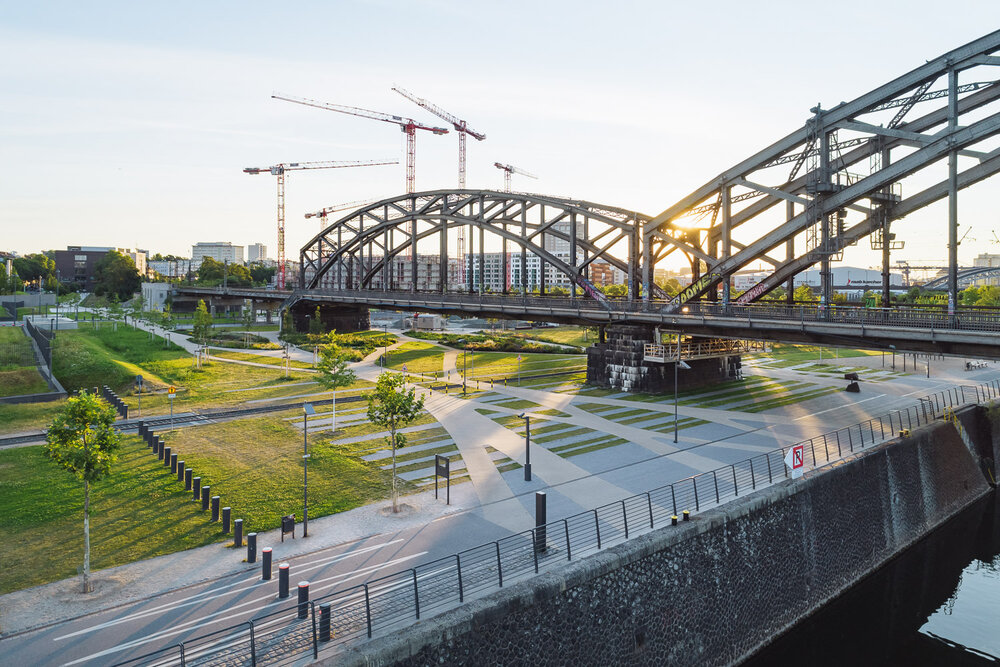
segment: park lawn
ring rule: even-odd
[[[879,352],[867,350],[862,350],[824,347],[805,345],[797,345],[774,343],[770,352],[755,353],[744,355],[748,359],[769,359],[782,360],[790,362],[800,362],[819,359],[821,348],[824,359],[845,358],[877,355]]]
[[[17,347],[28,346],[30,350],[30,342],[28,337],[20,326],[4,326],[0,328],[0,345],[16,345]]]
[[[285,361],[283,357],[279,356],[262,355],[249,352],[243,352],[230,349],[226,349],[210,348],[210,355],[220,358],[279,366],[283,368]],[[311,363],[294,359],[290,359],[290,368],[306,369],[313,367]]]
[[[0,397],[13,396],[26,394],[43,393],[49,390],[47,383],[35,367],[23,367],[10,370],[0,370]]]
[[[508,376],[516,379],[518,372],[518,353],[496,352],[480,352],[474,354],[470,360],[470,377],[487,381],[492,377]],[[520,371],[523,376],[552,373],[578,369],[586,364],[586,355],[531,353],[521,353]],[[463,357],[459,355],[457,366],[460,372],[463,366]]]
[[[91,486],[91,570],[97,570],[211,543],[224,538],[218,524],[213,525],[171,474],[136,437],[125,437],[111,476]],[[0,569],[0,594],[73,576],[83,561],[83,485],[70,473],[60,468],[46,456],[41,445],[0,450],[0,539],[7,547],[4,551],[4,567]]]
[[[7,434],[41,430],[45,429],[55,416],[65,405],[65,399],[49,402],[25,404],[0,404],[0,434]]]
[[[182,429],[167,435],[168,444],[203,483],[211,486],[211,495],[220,495],[221,505],[232,507],[233,518],[243,518],[246,532],[257,532],[277,528],[283,515],[294,514],[301,521],[303,504],[302,433],[293,423],[281,418],[292,412]],[[362,460],[361,455],[370,451],[370,443],[331,443],[328,431],[318,428],[309,436],[309,515],[315,518],[351,509],[388,496],[391,488],[391,476],[376,465]],[[353,426],[337,431],[338,438],[362,435],[366,429]]]
[[[513,333],[520,337],[560,344],[586,348],[596,342],[594,331],[585,332],[585,328],[577,326],[560,326],[559,327],[530,329],[518,329]]]
[[[402,370],[403,365],[407,365],[407,372],[420,373],[441,373],[443,369],[444,351],[441,347],[426,342],[406,342],[399,347],[389,352],[389,362],[388,367],[397,370]]]

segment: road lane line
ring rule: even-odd
[[[196,594],[154,607],[137,612],[67,634],[53,638],[54,642],[83,634],[169,611],[230,595],[240,594],[271,582],[255,576],[247,579]],[[344,553],[315,561],[310,561],[309,566],[301,569],[296,568],[296,573],[300,574],[311,571],[334,562],[339,562],[356,555],[362,555],[402,541],[402,539],[398,539],[378,545],[374,545],[348,553]],[[218,592],[226,588],[231,588],[246,585],[241,589]]]

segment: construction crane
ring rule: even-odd
[[[505,192],[511,192],[511,175],[514,173],[528,177],[533,179],[537,179],[537,176],[511,165],[495,162],[493,166],[504,171]]]
[[[458,185],[463,191],[466,187],[466,135],[470,135],[479,141],[485,140],[486,135],[468,128],[466,121],[460,119],[422,98],[416,96],[401,88],[393,87],[393,90],[416,104],[442,119],[452,124],[458,134],[459,148],[459,176]],[[457,249],[459,260],[459,281],[464,283],[464,251],[465,245],[464,226],[460,226],[458,231],[457,240]]]
[[[278,268],[276,285],[278,289],[285,289],[285,249],[284,245],[285,227],[285,175],[286,171],[357,167],[399,164],[397,160],[368,160],[364,161],[325,161],[293,163],[281,163],[270,167],[258,168],[243,168],[244,173],[253,174],[268,173],[277,177],[277,194]]]
[[[427,130],[436,135],[448,134],[448,129],[424,125],[412,119],[361,108],[333,104],[307,99],[274,94],[272,98],[318,108],[396,124],[406,135],[407,147],[406,190],[407,194],[415,192],[415,144],[416,130]]]
[[[361,200],[357,201],[333,205],[312,213],[306,213],[304,217],[308,219],[315,217],[319,218],[321,231],[326,228],[326,219],[328,214],[350,209],[357,209],[372,203],[377,200]]]

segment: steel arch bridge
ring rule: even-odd
[[[981,280],[1000,278],[1000,267],[975,267],[962,269],[958,273],[958,284],[960,288],[964,288],[975,285],[975,283]],[[927,289],[941,289],[947,287],[948,276],[936,278],[925,283],[920,286]]]
[[[1000,83],[999,30],[932,60],[882,86],[831,109],[814,108],[804,126],[723,172],[656,216],[578,200],[543,195],[464,190],[440,190],[399,196],[371,204],[333,223],[302,248],[301,289],[460,292],[485,293],[491,276],[504,293],[548,293],[553,285],[568,285],[571,297],[593,298],[610,308],[593,284],[598,264],[624,273],[627,302],[657,300],[662,313],[673,314],[697,299],[722,300],[722,308],[750,303],[784,284],[791,300],[795,275],[819,263],[822,308],[832,302],[832,263],[841,258],[844,249],[867,237],[882,254],[884,294],[889,295],[890,252],[900,246],[894,235],[907,215],[943,199],[948,199],[949,308],[957,306],[958,192],[1000,172]],[[653,281],[658,264],[679,253],[692,268],[693,283],[671,300]],[[738,296],[729,296],[733,275],[760,260],[771,266],[767,276]],[[462,260],[454,260],[456,231],[464,225],[470,245]],[[941,163],[947,164],[947,178],[935,173]]]
[[[551,292],[552,287],[563,286],[572,294],[605,301],[589,277],[595,262],[623,272],[631,296],[639,284],[638,259],[642,227],[650,216],[623,209],[559,197],[480,190],[441,190],[403,195],[373,203],[338,220],[314,237],[302,250],[301,288],[401,290],[420,291],[465,291],[483,294],[489,284],[501,284],[503,293]],[[454,243],[463,227],[470,246],[466,258],[450,262],[441,260],[453,255]]]

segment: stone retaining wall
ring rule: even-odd
[[[878,447],[832,469],[782,483],[695,516],[690,523],[659,530],[482,598],[393,634],[338,653],[319,664],[355,665],[530,664],[536,665],[597,664],[701,665],[732,664],[744,659],[989,491],[978,464],[950,423],[936,423]],[[988,433],[991,446],[998,436],[990,423],[973,437]]]

